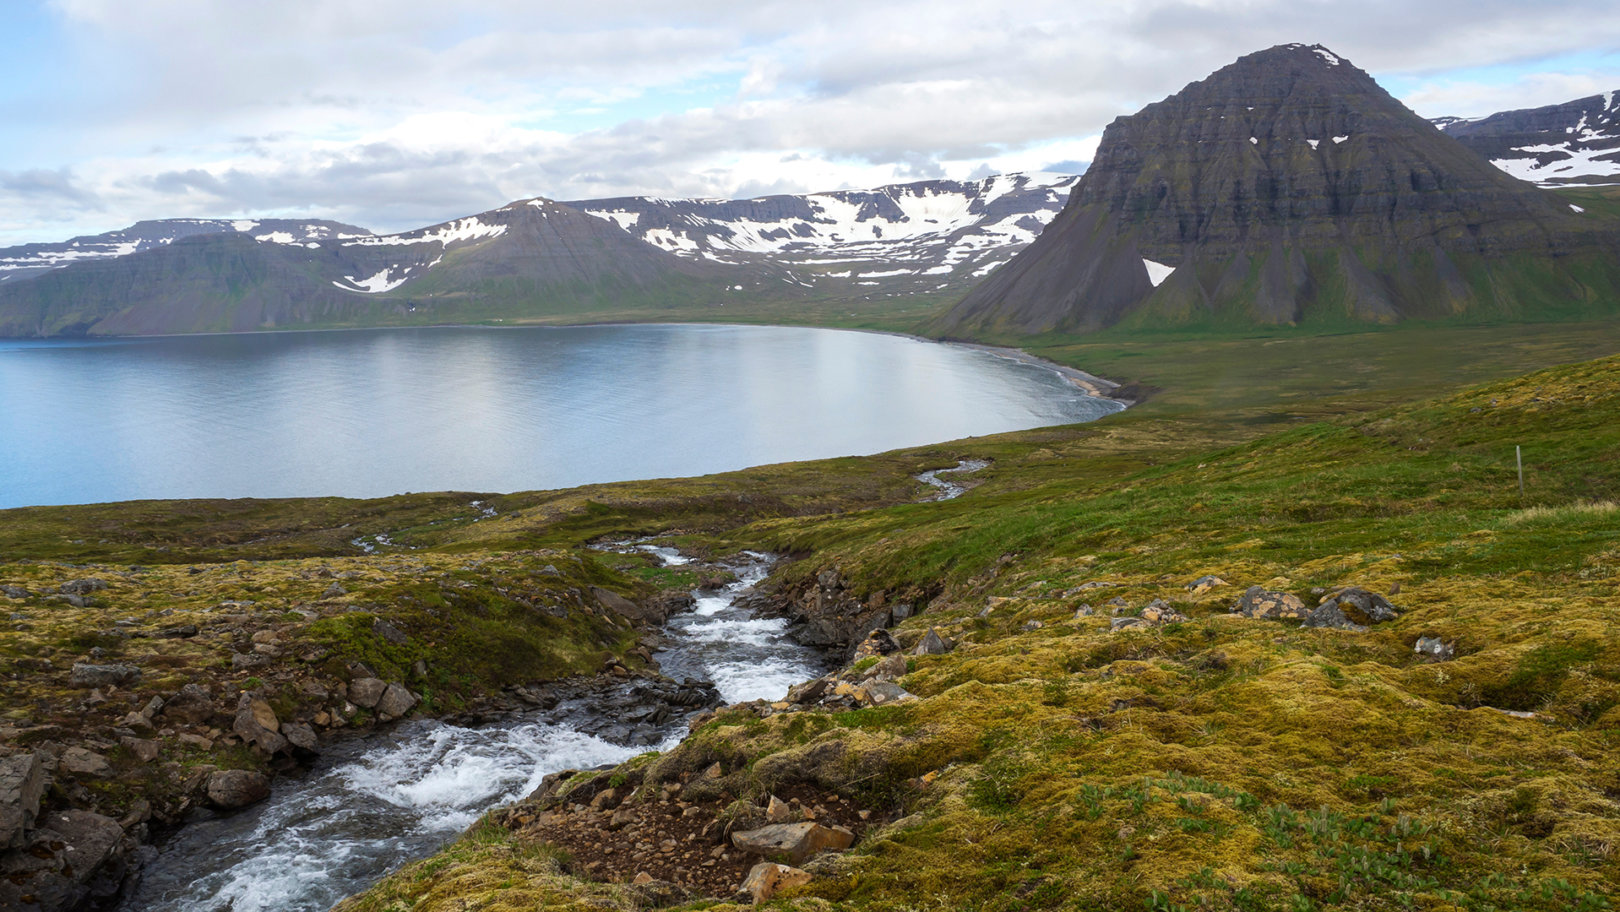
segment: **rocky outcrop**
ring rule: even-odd
[[[42,798],[50,781],[41,757],[33,751],[0,759],[0,851],[21,847],[25,844],[27,834],[34,827]]]
[[[1302,627],[1321,627],[1357,631],[1363,631],[1373,624],[1394,620],[1398,617],[1398,610],[1383,596],[1358,587],[1349,587],[1326,595],[1318,606],[1304,619]]]
[[[1094,160],[1058,218],[1032,245],[994,273],[936,323],[933,331],[950,336],[995,332],[1092,331],[1115,325],[1288,324],[1328,317],[1378,322],[1471,315],[1529,316],[1584,300],[1597,311],[1610,307],[1605,296],[1620,284],[1620,234],[1602,222],[1582,218],[1558,198],[1506,175],[1398,103],[1365,73],[1321,46],[1286,45],[1249,55],[1173,95],[1108,125]]]
[[[1620,183],[1620,92],[1607,92],[1553,105],[1501,112],[1482,118],[1439,118],[1433,122],[1444,132],[1510,175],[1546,186],[1607,184]]]
[[[128,860],[136,845],[115,819],[87,811],[74,809],[48,814],[39,821],[22,850],[0,853],[0,909],[32,909],[65,912],[94,901],[107,901],[117,895],[129,870]]]

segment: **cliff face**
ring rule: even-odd
[[[1580,217],[1558,198],[1513,179],[1403,107],[1360,70],[1321,46],[1287,45],[1252,54],[1107,128],[1094,162],[1051,227],[1028,249],[974,290],[934,328],[946,334],[1093,330],[1123,322],[1190,324],[1212,321],[1287,323],[1313,319],[1395,320],[1468,314],[1527,315],[1546,302],[1594,300],[1613,293],[1618,271],[1603,264],[1618,235],[1605,223]]]

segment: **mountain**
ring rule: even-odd
[[[79,262],[123,256],[171,244],[184,238],[233,232],[248,235],[263,243],[307,245],[315,242],[371,235],[366,229],[333,221],[276,219],[255,220],[192,219],[143,220],[128,228],[91,236],[82,236],[58,243],[36,243],[0,249],[0,282]]]
[[[637,302],[651,307],[712,304],[732,277],[713,265],[685,261],[645,244],[609,223],[550,200],[533,199],[422,229],[393,235],[341,235],[291,244],[235,230],[200,232],[125,255],[86,259],[61,268],[32,271],[0,285],[0,336],[107,335],[250,330],[304,326],[347,326],[513,319],[561,313],[580,313]]]
[[[1543,316],[1613,307],[1620,296],[1617,236],[1610,222],[1580,213],[1554,195],[1513,179],[1397,102],[1365,73],[1323,47],[1293,44],[1252,54],[1107,127],[1094,160],[1060,215],[1036,242],[983,282],[930,328],[941,336],[1095,330],[1111,326],[1189,326]]]
[[[1620,184],[1620,93],[1609,92],[1555,105],[1502,112],[1474,120],[1450,117],[1434,119],[1435,126],[1511,175],[1546,187]]]
[[[968,287],[1030,243],[1059,212],[1078,177],[1055,173],[1004,174],[973,181],[935,180],[856,190],[735,200],[631,197],[572,202],[568,205],[613,222],[652,245],[686,258],[768,271],[794,284],[832,291],[871,291],[894,294]]]
[[[964,291],[1029,243],[1060,210],[1077,177],[1020,173],[970,181],[930,181],[861,190],[731,201],[630,197],[565,204],[538,198],[425,228],[386,236],[330,221],[176,219],[142,222],[124,231],[0,250],[0,336],[139,334],[527,319],[714,306],[746,291],[751,301],[894,296],[923,292]]]

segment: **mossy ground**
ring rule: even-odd
[[[726,713],[649,767],[648,776],[725,758],[741,798],[798,780],[888,806],[905,818],[822,870],[783,907],[895,909],[1600,909],[1620,900],[1620,513],[1620,359],[1599,359],[1515,377],[1534,368],[1620,351],[1620,326],[1573,324],[1545,327],[1414,328],[1326,337],[1283,333],[1227,338],[1054,339],[1036,351],[1161,390],[1143,405],[1095,424],[1005,435],[874,457],[491,499],[499,516],[475,521],[462,498],[313,503],[307,530],[299,502],[260,502],[209,508],[116,505],[4,513],[0,546],[26,559],[204,553],[216,560],[265,548],[344,550],[349,536],[382,534],[455,561],[608,537],[664,533],[695,551],[774,550],[797,556],[774,581],[787,590],[834,565],[857,596],[918,603],[903,638],[934,626],[961,642],[948,656],[918,657],[903,682],[921,701],[855,712]],[[351,909],[523,908],[636,902],[630,894],[570,879],[566,863],[508,833],[482,832],[351,902]],[[1314,605],[1318,591],[1349,584],[1390,592],[1402,616],[1361,634],[1231,617],[1229,604],[1253,583],[1292,592]],[[909,475],[969,456],[992,460],[972,493],[947,503],[910,503],[924,491]],[[1153,629],[1111,631],[1103,601],[1118,596],[1130,612],[1163,597],[1191,620]],[[1420,635],[1455,643],[1455,660],[1430,663],[1412,651]],[[1215,573],[1230,584],[1194,597],[1185,583]],[[1526,492],[1519,494],[1513,447],[1524,452]],[[363,565],[405,559],[395,552],[351,559]],[[283,530],[267,540],[253,533],[259,522]],[[1074,618],[1082,601],[1102,612]],[[1089,580],[1115,587],[1075,592]]]

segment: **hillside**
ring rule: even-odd
[[[1142,327],[1383,322],[1417,319],[1534,319],[1612,311],[1620,302],[1620,269],[1613,254],[1620,239],[1613,221],[1578,212],[1562,199],[1512,179],[1399,104],[1362,71],[1321,46],[1287,45],[1252,54],[1106,128],[1098,153],[1061,214],[1038,240],[932,324],[932,332],[952,336],[1094,331],[1111,326]]]

